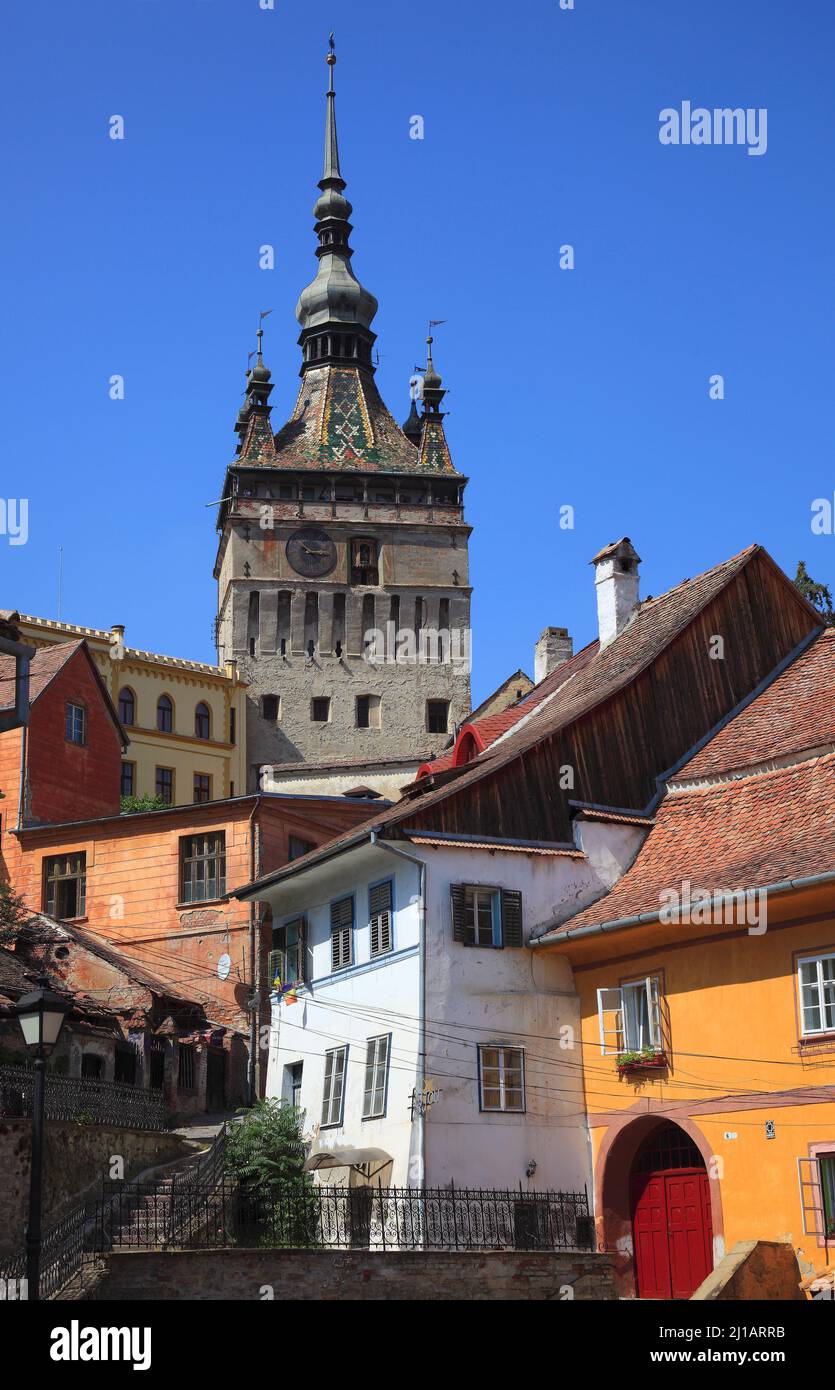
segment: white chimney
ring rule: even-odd
[[[573,655],[573,641],[566,628],[550,626],[544,630],[535,645],[534,654],[534,681],[536,685],[553,670]]]
[[[599,641],[601,649],[612,642],[629,623],[639,603],[639,569],[640,559],[629,538],[625,537],[601,550],[593,559],[597,600]]]

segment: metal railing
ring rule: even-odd
[[[531,1191],[461,1188],[452,1186],[441,1189],[363,1187],[351,1188],[318,1186],[284,1190],[276,1200],[258,1199],[239,1191],[235,1219],[236,1243],[301,1248],[443,1250],[574,1250],[595,1248],[594,1224],[589,1212],[587,1192]]]
[[[69,1077],[47,1072],[45,1080],[45,1118],[91,1124],[112,1125],[145,1130],[164,1130],[167,1124],[163,1093],[158,1089],[148,1089],[82,1077]],[[0,1068],[0,1118],[26,1118],[31,1116],[34,1090],[34,1070],[28,1067],[3,1064]]]

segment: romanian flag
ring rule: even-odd
[[[287,1004],[292,1004],[298,1002],[297,988],[295,984],[284,986],[278,973],[276,973],[273,986],[279,997],[280,1002]]]

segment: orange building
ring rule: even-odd
[[[60,922],[74,923],[132,959],[169,989],[201,1005],[209,1022],[251,1038],[260,1020],[250,1006],[254,994],[266,998],[260,967],[271,942],[269,925],[258,920],[255,908],[226,898],[227,889],[277,868],[369,817],[368,801],[340,796],[253,795],[120,815],[120,774],[126,734],[84,641],[40,648],[31,660],[29,726],[0,732],[0,872],[32,909]],[[91,956],[85,960],[84,992],[94,999],[106,996],[111,984]],[[2,691],[14,687],[14,659],[0,656],[0,705],[8,702]]]
[[[669,774],[655,820],[631,868],[604,898],[543,934],[536,948],[569,957],[581,1005],[583,1074],[592,1147],[599,1245],[619,1253],[623,1289],[650,1298],[689,1297],[725,1252],[744,1239],[790,1240],[805,1276],[831,1269],[835,1252],[835,632],[828,630]]]

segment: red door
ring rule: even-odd
[[[685,1157],[679,1144],[674,1152],[657,1142],[641,1156],[632,1175],[631,1191],[634,1255],[638,1296],[642,1298],[688,1299],[712,1269],[712,1233],[709,1184],[706,1172],[697,1151],[692,1151],[692,1158],[698,1158],[700,1166],[659,1166],[664,1159]]]

